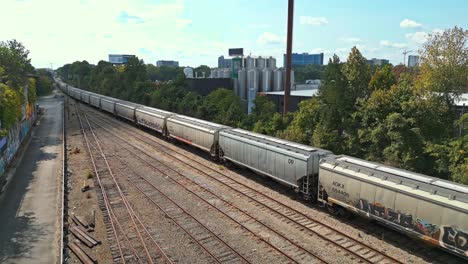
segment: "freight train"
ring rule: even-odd
[[[271,178],[303,195],[305,199],[315,201],[326,207],[333,213],[350,212],[377,221],[398,231],[440,247],[461,257],[468,258],[468,186],[463,185],[343,155],[335,155],[329,151],[300,144],[236,128],[226,126],[105,96],[74,88],[57,79],[56,82],[62,91],[73,98],[115,116],[155,131],[165,137],[191,145],[205,152],[220,162],[229,162],[249,169],[257,173]]]

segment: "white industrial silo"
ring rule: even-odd
[[[244,66],[248,69],[253,69],[255,66],[255,58],[248,56],[245,59],[245,65],[247,66]]]
[[[240,69],[238,72],[238,89],[239,97],[244,100],[246,100],[247,90],[247,71],[244,69]]]
[[[260,55],[256,60],[256,67],[260,69],[261,70],[266,67],[266,59],[261,57]]]
[[[267,60],[267,67],[270,69],[276,69],[276,59],[270,56]]]
[[[223,78],[230,78],[232,77],[232,73],[231,69],[227,68],[225,69],[223,69]]]
[[[218,72],[216,68],[212,68],[211,71],[211,78],[218,78]]]
[[[259,74],[257,69],[249,69],[247,73],[247,88],[250,89],[254,89],[257,93],[259,90]]]
[[[294,70],[291,69],[291,73],[290,84],[291,82],[290,90],[293,90],[294,88],[295,79],[294,74]],[[286,72],[285,68],[281,68],[282,76],[283,80],[283,84],[281,90],[284,90],[285,85],[284,84],[286,80]]]
[[[189,67],[185,67],[183,71],[186,78],[193,78],[193,69]]]
[[[267,92],[272,91],[273,87],[272,88],[273,80],[273,71],[270,69],[265,68],[262,72],[262,92]]]
[[[273,72],[273,91],[282,91],[284,86],[283,81],[283,74],[281,70],[279,69],[275,69]]]

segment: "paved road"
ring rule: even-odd
[[[33,131],[31,143],[25,151],[22,161],[18,164],[17,169],[8,187],[0,199],[0,263],[57,263],[59,258],[60,217],[62,152],[62,101],[49,96],[38,100],[38,104],[47,110],[38,125]]]

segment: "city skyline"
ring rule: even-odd
[[[147,63],[153,63],[158,60],[166,59],[179,61],[181,66],[217,65],[217,58],[221,55],[227,56],[228,48],[244,47],[244,54],[276,57],[278,65],[282,65],[285,48],[287,1],[233,1],[220,3],[216,1],[131,1],[127,0],[107,1],[62,1],[54,0],[40,1],[6,1],[3,5],[5,11],[0,20],[5,26],[15,21],[14,25],[0,28],[2,40],[16,39],[28,47],[34,67],[50,67],[51,62],[55,68],[77,60],[86,60],[94,65],[100,60],[107,60],[108,54],[134,54]],[[403,63],[402,50],[414,50],[407,55],[415,55],[428,35],[456,26],[467,27],[468,20],[464,12],[468,7],[468,2],[444,1],[442,8],[439,1],[394,1],[377,5],[372,1],[366,0],[352,2],[342,1],[296,1],[295,6],[293,52],[324,53],[324,64],[335,52],[344,61],[353,46],[357,46],[365,57],[387,59],[394,64]]]

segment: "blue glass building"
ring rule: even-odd
[[[316,65],[323,65],[324,55],[323,53],[317,54],[302,53],[302,54],[297,53],[293,53],[291,59],[292,57],[292,66],[296,66],[311,65],[309,64]],[[286,67],[286,54],[284,54],[284,67]]]

